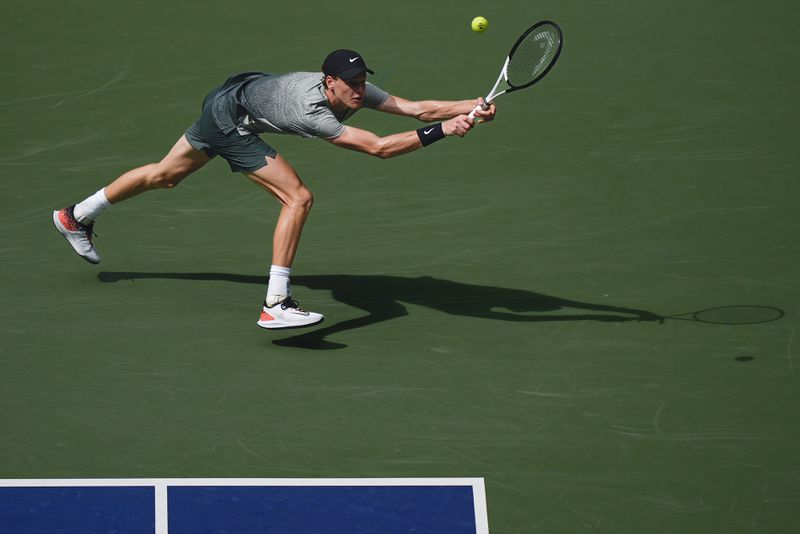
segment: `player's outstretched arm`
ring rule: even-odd
[[[462,114],[436,125],[382,137],[380,137],[369,131],[345,125],[344,131],[340,136],[327,140],[335,145],[375,156],[384,159],[408,153],[418,149],[444,137],[453,135],[462,137],[475,125],[473,120]]]
[[[429,122],[449,119],[462,114],[468,114],[479,104],[484,104],[483,97],[473,100],[449,101],[428,100],[422,101],[413,101],[391,95],[379,106],[377,110],[397,115],[412,117],[424,122]],[[487,109],[476,112],[475,116],[483,121],[491,121],[497,112],[493,102]]]

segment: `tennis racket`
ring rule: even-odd
[[[485,98],[485,104],[476,106],[469,116],[471,120],[478,110],[488,108],[488,104],[500,95],[529,87],[539,81],[552,69],[560,54],[563,42],[563,36],[560,27],[554,22],[545,20],[537,23],[526,30],[516,41],[508,55],[493,88]]]

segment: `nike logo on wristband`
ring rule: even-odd
[[[427,130],[425,130],[424,129],[423,134],[426,135],[430,134],[435,128],[431,128]]]

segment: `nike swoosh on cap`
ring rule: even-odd
[[[360,58],[357,56],[354,58],[350,58],[349,60],[351,63],[355,61]]]

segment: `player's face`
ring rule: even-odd
[[[331,92],[336,101],[331,103],[336,107],[354,109],[358,109],[362,107],[362,102],[366,87],[366,74],[362,74],[349,80],[344,80],[340,78],[334,78],[331,86]]]

